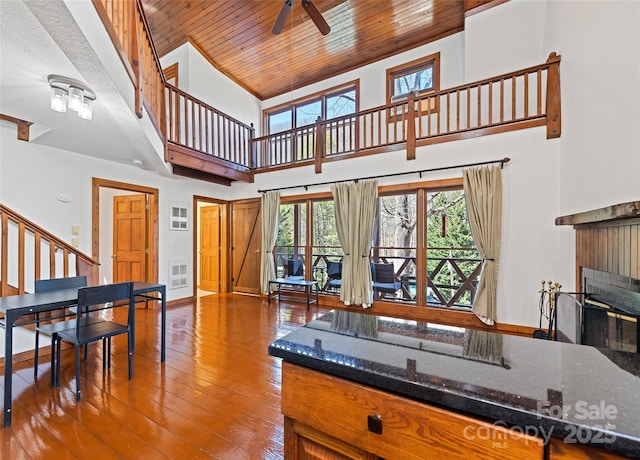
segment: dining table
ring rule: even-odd
[[[12,369],[13,347],[13,327],[28,324],[18,322],[23,316],[52,311],[65,308],[76,303],[78,298],[78,288],[38,293],[29,293],[18,295],[0,297],[0,313],[4,313],[5,327],[5,354],[4,377],[4,408],[3,413],[4,419],[3,423],[4,427],[11,426],[12,404]],[[166,285],[162,284],[146,282],[133,282],[133,287],[130,299],[130,307],[134,317],[132,323],[132,333],[135,338],[135,303],[161,300],[161,362],[165,362],[166,352]]]

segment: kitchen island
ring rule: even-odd
[[[269,354],[283,359],[282,412],[285,417],[285,458],[362,459],[487,458],[548,458],[552,459],[585,458],[640,458],[640,355],[585,346],[349,312],[333,311],[270,344]]]

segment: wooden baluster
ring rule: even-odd
[[[528,73],[524,75],[524,117],[528,119],[529,113],[529,73]]]
[[[561,134],[561,111],[560,82],[559,69],[560,57],[555,52],[551,52],[547,61],[549,65],[547,76],[546,108],[547,120],[547,138],[558,138]]]
[[[517,103],[516,96],[517,88],[516,81],[516,77],[513,75],[511,79],[512,81],[511,95],[512,99],[511,103],[512,111],[511,121],[515,121],[516,117],[516,109]]]
[[[504,123],[504,79],[500,79],[500,123]]]
[[[493,125],[493,113],[492,115],[493,107],[493,82],[490,82],[488,88],[488,121],[489,125]]]
[[[56,272],[55,268],[56,262],[55,257],[56,259],[56,246],[55,242],[48,238],[47,240],[49,245],[49,274],[50,278],[55,278],[56,276]]]
[[[25,294],[25,262],[24,258],[25,252],[25,232],[26,234],[25,226],[23,222],[19,222],[18,227],[18,281],[18,288],[19,294]]]
[[[316,121],[315,127],[316,137],[315,160],[315,173],[320,174],[322,171],[322,159],[325,154],[326,138],[325,125],[322,121],[320,116]]]
[[[407,125],[406,140],[407,160],[414,160],[416,157],[416,146],[415,123],[416,116],[415,111],[415,97],[413,93],[410,93],[408,98],[407,111]]]

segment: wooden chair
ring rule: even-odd
[[[73,343],[75,350],[76,384],[76,400],[80,401],[80,347],[101,340],[103,349],[103,369],[110,369],[111,363],[111,341],[112,337],[123,334],[127,334],[128,353],[128,378],[132,379],[132,353],[133,347],[131,295],[133,286],[132,282],[121,283],[81,288],[78,292],[78,318],[74,328],[58,332],[56,374],[60,376],[60,364],[61,358],[60,353],[61,341]],[[103,319],[108,310],[112,314],[116,308],[126,310],[126,324],[112,320]],[[99,318],[94,322],[84,322],[85,315],[94,315]]]
[[[372,276],[374,293],[378,299],[384,297],[388,294],[395,294],[401,287],[401,283],[396,279],[394,265],[390,263],[372,263]]]
[[[75,305],[69,305],[67,311],[61,316],[54,318],[41,320],[38,313],[35,317],[35,341],[34,364],[34,379],[37,375],[39,356],[39,334],[43,333],[51,337],[51,386],[54,387],[55,375],[55,344],[58,332],[75,326],[75,321],[76,309]],[[87,286],[87,276],[75,276],[62,278],[44,279],[35,281],[35,293],[42,293],[60,290],[78,288]],[[63,319],[71,316],[75,319]]]

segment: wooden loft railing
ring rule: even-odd
[[[231,179],[251,181],[255,160],[253,153],[254,128],[237,120],[167,83],[165,87],[167,114],[167,158],[174,166],[174,172],[176,165],[191,169],[197,169],[220,174]]]
[[[26,293],[27,281],[50,278],[86,275],[90,285],[95,284],[94,270],[99,264],[83,253],[0,203],[1,240],[0,245],[0,296]]]
[[[158,56],[152,41],[150,32],[140,0],[93,0],[94,6],[113,42],[135,88],[135,111],[138,117],[142,119],[144,107],[161,138],[165,140],[165,98],[164,89],[166,84]]]
[[[547,129],[547,138],[559,137],[561,128],[560,105],[559,56],[552,52],[546,63],[506,74],[417,97],[411,95],[408,99],[329,120],[319,120],[314,124],[256,138],[255,143],[257,172],[290,165],[315,164],[316,172],[321,172],[322,162],[342,159],[348,156],[370,154],[393,150],[407,149],[407,159],[415,159],[415,148],[419,146],[545,125]]]
[[[142,105],[150,116],[166,146],[166,160],[174,165],[174,173],[202,178],[197,172],[215,176],[217,182],[228,184],[235,180],[252,181],[255,173],[286,167],[314,164],[316,172],[321,172],[323,162],[389,151],[406,149],[408,161],[416,158],[416,147],[437,143],[540,126],[547,126],[547,138],[559,137],[561,132],[560,84],[559,73],[560,57],[553,52],[545,63],[510,73],[416,97],[412,95],[407,99],[334,119],[318,121],[314,124],[256,138],[252,127],[232,118],[166,82],[151,37],[140,0],[92,0],[118,51],[136,89],[136,112],[142,117]]]

